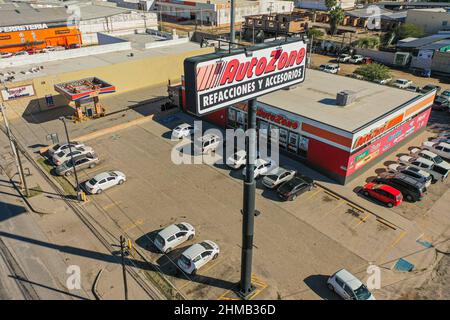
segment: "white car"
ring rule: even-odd
[[[444,160],[438,155],[428,150],[422,150],[418,148],[415,148],[411,150],[411,154],[414,156],[423,158],[431,161],[435,164],[442,165],[445,167],[449,167],[450,169],[450,164],[448,163]]]
[[[331,291],[333,291],[341,297],[346,300],[375,300],[375,297],[373,295],[361,281],[348,271],[345,269],[341,269],[331,276],[329,278],[327,281],[327,285]]]
[[[446,179],[449,175],[450,167],[447,167],[440,165],[435,164],[431,161],[420,157],[416,158],[409,156],[405,155],[398,158],[398,161],[403,164],[425,171],[429,173],[433,176],[433,180],[436,181],[440,180],[442,181]]]
[[[379,84],[381,85],[385,85],[389,83],[392,79],[390,78],[386,78],[388,79],[377,79],[373,80],[374,82]]]
[[[183,252],[177,262],[178,265],[183,272],[194,275],[197,271],[199,269],[209,262],[209,261],[214,260],[218,257],[220,250],[217,244],[210,240],[206,240],[204,241],[193,245]]]
[[[15,52],[15,54],[13,55],[18,56],[27,56],[30,54],[26,51],[18,51],[20,52]]]
[[[53,154],[52,159],[53,164],[57,166],[58,166],[69,160],[73,157],[80,156],[80,155],[93,154],[94,152],[93,148],[86,146],[82,146],[84,147],[75,148],[71,148],[72,153],[68,147],[65,151],[61,151],[57,153]]]
[[[246,163],[246,151],[244,150],[239,150],[236,152],[231,156],[229,157],[228,158],[226,162],[227,166],[231,167],[233,169],[238,169],[245,165]]]
[[[340,67],[336,64],[328,64],[324,67],[323,71],[329,73],[333,74],[337,74],[340,69]]]
[[[0,53],[0,58],[8,58],[13,56],[13,53]]]
[[[262,175],[264,175],[273,170],[277,168],[277,165],[274,160],[270,159],[271,158],[267,159],[258,158],[255,162],[254,177],[255,179]],[[246,175],[246,167],[244,167],[242,173],[245,178]]]
[[[93,194],[101,194],[105,190],[117,185],[122,185],[126,180],[126,175],[119,171],[109,171],[98,174],[89,180],[84,184],[84,188],[88,193]]]
[[[274,189],[281,185],[283,183],[290,180],[295,176],[296,172],[295,170],[288,170],[280,167],[273,173],[269,172],[263,179],[262,182],[264,186],[270,189]]]
[[[49,157],[52,157],[53,155],[62,151],[65,152],[68,150],[69,150],[69,143],[65,143],[63,144],[57,144],[53,146],[48,149],[48,153]],[[73,148],[80,148],[85,146],[85,144],[81,142],[72,141],[74,142],[70,142],[70,147]]]
[[[445,159],[450,159],[450,144],[448,143],[443,142],[435,143],[431,141],[425,141],[427,142],[423,142],[422,147],[436,154]]]
[[[349,54],[341,54],[338,58],[337,60],[340,62],[344,62],[345,63],[350,61],[351,57]]]
[[[419,181],[424,183],[427,188],[429,187],[432,181],[433,177],[430,173],[423,170],[421,170],[415,167],[395,163],[389,165],[388,168],[389,169],[388,173],[393,172],[391,173],[399,172],[411,177]]]
[[[194,227],[190,224],[185,222],[182,222],[177,224],[173,224],[160,231],[156,236],[154,241],[154,245],[163,253],[167,253],[171,251],[178,246],[187,241],[192,240],[195,236],[195,231]]]
[[[350,64],[351,63],[356,64],[362,63],[364,59],[364,56],[360,55],[355,55],[353,56],[349,59]]]
[[[405,89],[412,85],[412,81],[405,79],[397,79],[391,84],[394,86],[401,89]]]
[[[195,131],[194,126],[184,123],[177,126],[177,127],[173,129],[172,134],[172,138],[177,139],[179,139],[193,135]]]

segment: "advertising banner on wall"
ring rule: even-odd
[[[18,87],[3,89],[1,91],[2,98],[5,102],[6,101],[12,100],[24,97],[33,96],[35,95],[34,88],[32,85],[25,85],[27,86],[22,86]]]
[[[194,114],[201,115],[241,102],[287,87],[303,82],[305,75],[306,45],[304,41],[299,38],[292,38],[282,41],[276,41],[242,49],[237,49],[229,53],[220,52],[188,58],[184,62],[185,81],[186,85],[187,110]]]

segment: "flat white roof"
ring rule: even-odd
[[[396,88],[342,76],[329,74],[321,71],[307,69],[304,82],[295,88],[288,90],[281,90],[259,97],[258,101],[271,106],[308,118],[324,123],[349,132],[355,132],[362,127],[372,122],[376,119],[384,116],[411,100],[419,96],[419,94]],[[357,92],[357,98],[355,102],[346,106],[340,106],[336,105],[336,97],[337,93],[344,90],[349,90]]]

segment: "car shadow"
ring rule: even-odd
[[[164,229],[160,228],[162,229],[155,230],[145,234],[134,241],[140,247],[153,253],[161,253],[156,247],[154,244],[154,240],[155,240],[157,234]]]
[[[263,193],[262,191],[262,196],[267,199],[272,201],[279,202],[285,202],[285,200],[281,199],[278,195],[276,191],[277,190],[267,189],[269,188],[264,188]]]
[[[340,300],[341,298],[335,293],[328,288],[327,283],[329,276],[323,275],[311,275],[304,279],[304,283],[316,294],[320,297],[325,300]]]
[[[377,168],[375,171],[376,174],[379,175],[383,173],[389,171],[385,168]]]
[[[387,167],[392,164],[397,164],[398,162],[390,160],[383,163],[383,165],[385,165]]]

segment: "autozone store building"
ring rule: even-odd
[[[345,77],[337,76],[313,70],[307,70],[305,81],[294,89],[280,90],[258,98],[257,111],[257,129],[279,129],[280,151],[304,162],[340,183],[345,184],[369,168],[375,159],[381,159],[391,151],[426,127],[435,95],[434,91],[424,95]],[[225,128],[246,128],[246,104],[238,104],[203,117]],[[345,106],[336,106],[336,94],[343,90],[352,90],[358,93],[356,101]]]

